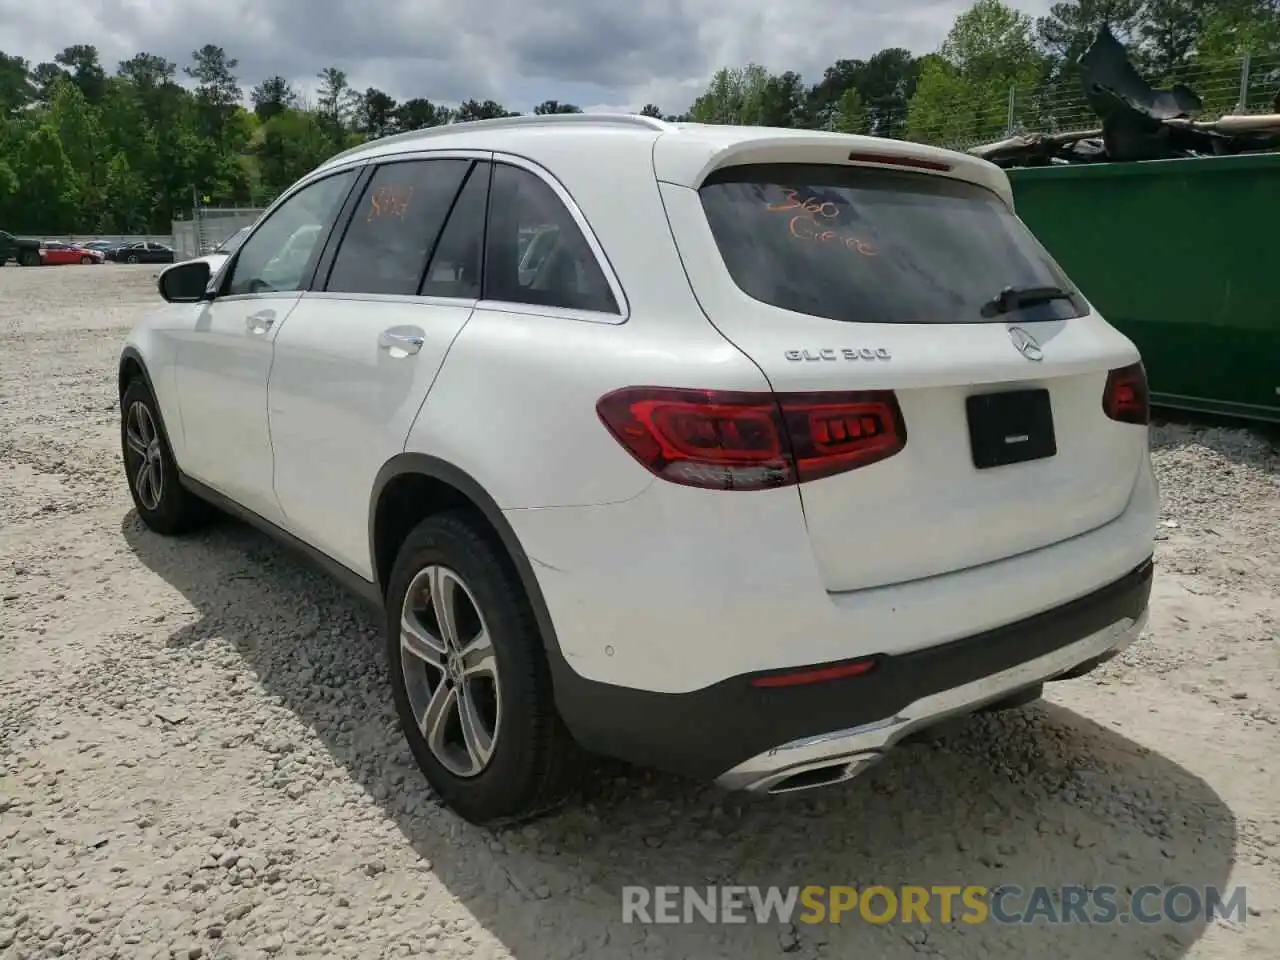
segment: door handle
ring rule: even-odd
[[[255,334],[262,334],[268,331],[274,323],[276,315],[274,310],[266,309],[250,315],[246,319],[246,329]]]
[[[418,354],[425,342],[424,332],[417,327],[396,327],[380,332],[378,342],[380,349],[390,351],[394,355],[409,355]]]

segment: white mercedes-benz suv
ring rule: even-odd
[[[944,717],[1027,702],[1050,680],[1079,676],[1135,639],[1147,618],[1158,495],[1148,452],[1148,386],[1136,347],[1096,313],[1014,214],[1007,176],[980,159],[912,143],[806,131],[674,124],[637,116],[510,117],[385,137],[336,156],[284,193],[221,267],[197,260],[167,268],[158,283],[167,305],[131,333],[118,365],[124,464],[138,516],[159,534],[190,530],[212,505],[249,521],[316,560],[384,611],[392,692],[410,747],[435,792],[465,819],[490,824],[531,817],[570,794],[583,753],[596,752],[753,792],[778,793],[844,781]]]

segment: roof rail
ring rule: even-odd
[[[543,126],[608,124],[638,127],[659,131],[673,130],[672,125],[660,119],[637,114],[615,113],[580,113],[576,114],[534,114],[458,122],[406,131],[369,141],[341,152],[328,159],[322,166],[328,166],[361,153],[372,147],[412,141],[459,132],[460,128],[486,130],[498,128],[513,128]]]

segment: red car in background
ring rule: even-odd
[[[99,251],[59,241],[42,241],[40,245],[40,256],[42,265],[57,265],[80,264],[90,265],[103,263],[104,255]]]

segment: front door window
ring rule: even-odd
[[[309,280],[323,241],[356,177],[356,171],[345,171],[310,184],[294,194],[268,216],[241,247],[224,292],[228,295],[289,292],[301,290]]]

